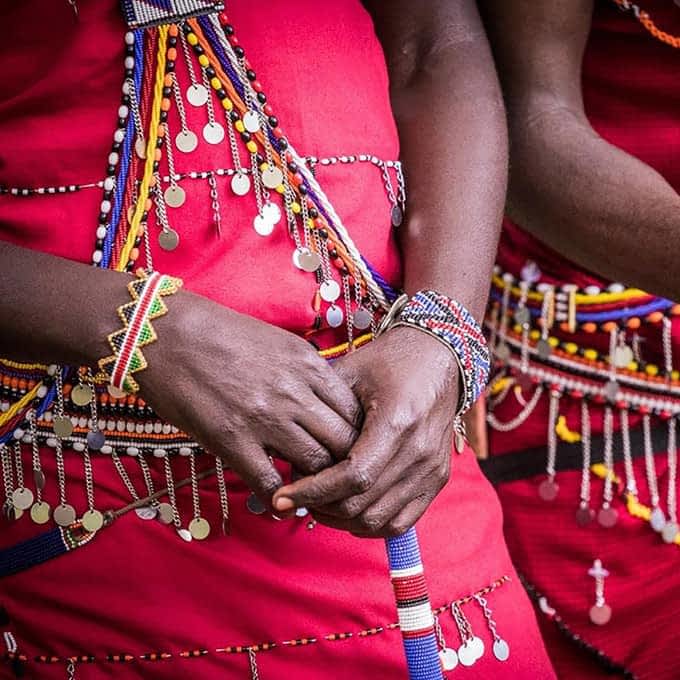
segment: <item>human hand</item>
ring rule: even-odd
[[[297,507],[307,507],[319,522],[361,536],[379,537],[397,535],[404,532],[414,524],[448,480],[454,416],[458,398],[458,368],[453,354],[439,341],[416,329],[397,326],[366,347],[340,358],[334,365],[340,376],[353,387],[363,408],[364,418],[360,434],[346,459],[318,473],[298,480],[278,490],[274,496],[274,508],[281,512]]]
[[[142,395],[159,415],[192,436],[210,452],[221,457],[263,501],[268,503],[283,481],[268,455],[277,455],[290,462],[297,472],[313,475],[345,455],[355,440],[361,409],[348,383],[302,339],[284,330],[225,308],[203,297],[181,291],[168,302],[169,314],[156,322],[160,340],[144,349],[150,367],[138,374]]]

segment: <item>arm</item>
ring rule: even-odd
[[[409,193],[406,221],[398,231],[404,266],[404,288],[411,294],[427,286],[461,301],[481,320],[484,311],[503,207],[507,166],[506,130],[502,101],[488,44],[474,3],[470,0],[431,0],[424,2],[366,0],[386,55],[391,85],[391,99],[398,128]],[[353,385],[366,413],[362,431],[347,460],[319,474],[278,490],[275,501],[281,509],[301,504],[315,509],[315,516],[324,523],[370,537],[404,532],[414,523],[445,484],[449,474],[452,424],[458,393],[458,377],[451,353],[440,343],[418,330],[396,327],[366,348],[337,362],[338,368]]]
[[[603,140],[591,127],[585,115],[580,85],[582,57],[591,24],[592,0],[551,0],[547,2],[483,0],[484,13],[505,93],[509,117],[511,145],[511,173],[507,211],[513,219],[563,255],[609,279],[620,280],[667,297],[680,299],[680,276],[671,245],[680,237],[680,197],[655,170]]]
[[[350,387],[314,352],[310,345],[293,334],[232,311],[205,298],[183,290],[167,299],[169,314],[153,322],[160,339],[143,349],[150,366],[137,374],[143,396],[158,414],[182,429],[216,455],[220,455],[265,502],[283,482],[267,454],[274,450],[303,472],[312,473],[330,464],[334,456],[344,454],[355,437],[354,424],[360,412]],[[126,289],[129,275],[100,269],[0,242],[0,355],[19,360],[52,362],[96,366],[97,360],[111,353],[105,336],[122,326],[115,309],[131,299]]]

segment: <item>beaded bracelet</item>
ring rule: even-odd
[[[136,278],[127,285],[132,301],[118,307],[118,315],[123,323],[123,328],[110,334],[107,338],[113,354],[98,361],[100,371],[95,380],[108,382],[112,393],[135,393],[140,389],[132,374],[142,370],[148,365],[141,348],[155,341],[158,337],[150,321],[166,314],[168,309],[162,298],[176,293],[183,284],[181,279],[159,274],[155,272],[150,274],[140,269]]]
[[[410,299],[405,294],[399,297],[383,320],[378,331],[378,335],[391,328],[399,326],[409,326],[426,332],[445,344],[453,353],[459,368],[462,387],[456,414],[457,419],[470,408],[481,394],[488,380],[490,369],[490,354],[481,328],[471,314],[463,305],[444,295],[432,290],[421,290]]]

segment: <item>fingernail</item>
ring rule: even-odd
[[[293,500],[287,497],[280,497],[275,500],[274,506],[277,511],[285,512],[291,510],[295,507]]]

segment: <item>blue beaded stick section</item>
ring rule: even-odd
[[[442,671],[434,629],[434,618],[427,590],[417,536],[415,527],[400,536],[386,539],[386,546],[391,580],[395,595],[400,626],[410,680],[443,680]]]

